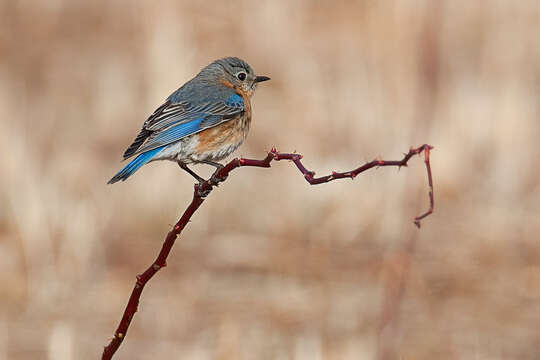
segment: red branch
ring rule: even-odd
[[[376,159],[350,171],[344,172],[333,172],[329,175],[319,177],[315,177],[315,173],[306,169],[301,161],[303,155],[292,153],[280,153],[274,147],[263,160],[235,158],[214,174],[209,180],[195,185],[194,193],[192,201],[176,224],[168,234],[157,257],[150,267],[136,277],[136,282],[131,294],[119,325],[114,334],[113,338],[103,351],[102,360],[111,359],[124,339],[132,319],[138,309],[139,300],[146,283],[163,267],[167,265],[166,261],[177,237],[182,231],[196,211],[215,186],[224,181],[232,170],[244,166],[269,168],[272,161],[289,160],[294,163],[309,184],[314,185],[325,183],[338,179],[349,178],[353,179],[359,174],[374,167],[391,166],[401,167],[406,166],[411,157],[424,152],[429,188],[429,210],[413,219],[416,226],[420,228],[420,221],[434,211],[434,201],[432,177],[429,156],[432,146],[425,144],[417,148],[411,148],[401,161],[389,161]]]

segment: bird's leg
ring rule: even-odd
[[[216,171],[213,174],[210,179],[216,186],[221,182],[225,181],[227,177],[228,176],[223,177],[219,177],[219,178],[216,176],[219,171],[225,166],[221,164],[220,163],[208,160],[204,160],[200,162],[206,164],[216,167]]]
[[[221,164],[220,163],[208,160],[203,160],[199,162],[206,164],[216,167],[217,172],[218,171],[220,170],[225,166]]]
[[[205,180],[189,168],[188,167],[186,164],[179,162],[178,163],[178,164],[180,167],[191,175],[200,183],[204,182]]]
[[[205,179],[204,179],[198,175],[193,171],[185,164],[178,161],[178,165],[184,170],[194,177],[199,183],[199,189],[198,193],[200,197],[204,198],[210,193],[211,189],[205,191],[201,191],[200,188],[202,183],[206,181]]]

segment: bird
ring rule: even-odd
[[[224,166],[218,162],[235,151],[245,140],[249,132],[252,115],[251,99],[258,84],[271,79],[266,76],[257,76],[249,64],[238,57],[225,57],[214,61],[202,69],[198,74],[175,91],[144,122],[140,131],[123,155],[123,160],[135,157],[108,181],[108,185],[126,180],[144,165],[150,162],[160,160],[169,160],[175,162],[201,184],[205,180],[187,166],[193,164],[207,164],[216,168],[214,175]]]

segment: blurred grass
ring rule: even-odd
[[[0,359],[97,359],[120,317],[135,276],[152,260],[166,233],[191,198],[192,180],[171,163],[147,166],[125,183],[109,187],[104,184],[122,164],[118,160],[146,117],[171,92],[215,58],[232,55],[246,59],[258,73],[273,77],[255,94],[253,131],[237,155],[261,158],[270,147],[304,153],[306,165],[320,173],[347,169],[378,156],[395,160],[411,146],[427,142],[436,146],[432,157],[437,211],[418,233],[411,221],[427,204],[423,163],[417,158],[404,170],[380,169],[351,180],[310,188],[291,166],[276,163],[272,170],[244,169],[232,174],[230,180],[211,195],[175,246],[167,267],[149,286],[118,358],[249,359],[368,359],[382,354],[405,359],[537,359],[540,355],[538,324],[540,317],[539,175],[540,97],[540,7],[538,1],[454,2],[408,1],[311,2],[305,1],[216,2],[206,6],[186,1],[140,2],[3,1],[0,11],[0,255]],[[380,334],[381,314],[389,296],[398,297],[396,316]],[[403,285],[402,298],[394,294]]]

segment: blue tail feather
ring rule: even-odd
[[[108,182],[108,184],[112,184],[120,181],[124,181],[141,167],[149,161],[165,147],[163,145],[162,147],[156,148],[140,154],[134,159],[129,163],[112,178]]]

